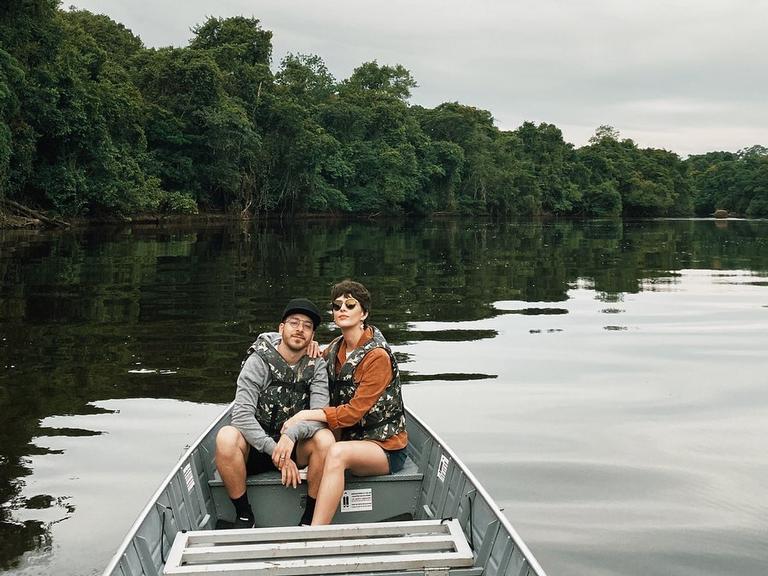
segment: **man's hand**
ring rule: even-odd
[[[290,459],[286,459],[281,469],[281,481],[284,486],[288,487],[289,485],[296,489],[298,484],[301,484],[301,480],[298,468],[294,461]]]
[[[313,339],[308,346],[306,351],[306,355],[310,358],[317,358],[322,356],[322,352],[319,343]]]
[[[287,435],[282,434],[275,448],[272,453],[272,460],[274,465],[277,469],[282,471],[284,464],[290,460],[292,452],[295,443]]]

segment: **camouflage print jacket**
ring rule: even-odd
[[[394,355],[380,331],[373,326],[373,338],[364,345],[353,350],[348,356],[338,375],[335,374],[335,360],[342,341],[342,336],[331,342],[326,358],[328,358],[328,372],[331,407],[349,403],[355,394],[358,384],[355,380],[355,370],[367,353],[377,348],[381,348],[386,351],[390,359],[393,377],[378,400],[357,424],[342,431],[342,439],[347,440],[362,440],[366,439],[383,441],[405,430],[405,417],[398,366]]]
[[[315,360],[304,355],[296,366],[292,369],[271,343],[264,339],[259,339],[248,350],[248,355],[255,353],[259,355],[269,368],[271,376],[271,382],[261,394],[257,403],[255,417],[262,426],[265,432],[275,440],[279,438],[281,428],[285,421],[298,411],[309,408],[309,387],[314,371]]]
[[[303,358],[296,366],[290,367],[275,349],[281,341],[278,333],[263,333],[249,348],[237,381],[237,388],[232,413],[232,424],[242,433],[249,445],[268,455],[272,453],[283,422],[301,408],[317,409],[328,405],[328,392],[326,362],[321,358],[315,359]],[[322,422],[302,421],[284,433],[295,442],[311,438],[317,430],[326,427]],[[309,399],[307,407],[307,392]]]

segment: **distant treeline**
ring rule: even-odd
[[[116,217],[147,213],[193,213],[199,210],[241,213],[428,213],[443,212],[508,215],[639,216],[680,216],[711,214],[717,209],[750,216],[768,216],[768,149],[758,145],[738,152],[714,152],[682,159],[671,151],[639,147],[609,126],[600,126],[587,146],[574,148],[555,125],[526,123],[511,132],[497,129],[490,112],[454,102],[429,109],[406,102],[416,83],[407,68],[363,62],[347,79],[336,81],[319,56],[292,54],[271,70],[272,34],[251,17],[211,18],[195,28],[188,47],[148,49],[128,29],[105,16],[83,11],[61,11],[58,0],[5,0],[0,7],[0,198],[63,216]]]

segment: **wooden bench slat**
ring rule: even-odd
[[[165,574],[176,575],[213,574],[231,576],[290,576],[378,571],[407,570],[422,570],[426,568],[447,568],[472,566],[473,557],[465,558],[455,552],[444,553],[389,555],[377,555],[358,558],[322,558],[225,563],[221,564],[185,565],[168,569],[167,564]]]
[[[297,540],[314,540],[323,539],[425,533],[449,533],[449,522],[443,523],[433,520],[423,520],[421,521],[366,523],[304,527],[278,527],[251,529],[194,531],[186,533],[190,545],[216,543],[239,542],[237,543]]]
[[[473,557],[474,555],[472,549],[467,541],[460,523],[458,520],[451,520],[447,525],[453,541],[456,546],[456,552],[463,557]]]
[[[457,551],[453,537],[449,534],[436,536],[413,536],[397,538],[377,538],[323,541],[287,542],[272,544],[254,544],[196,547],[187,549],[182,556],[182,563],[218,562],[232,560],[245,560],[293,557],[354,555],[417,550],[422,551]]]

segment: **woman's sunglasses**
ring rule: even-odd
[[[343,304],[348,310],[353,310],[358,304],[357,300],[353,298],[348,298],[342,302],[333,301],[331,304],[333,311],[337,311],[341,310]]]

